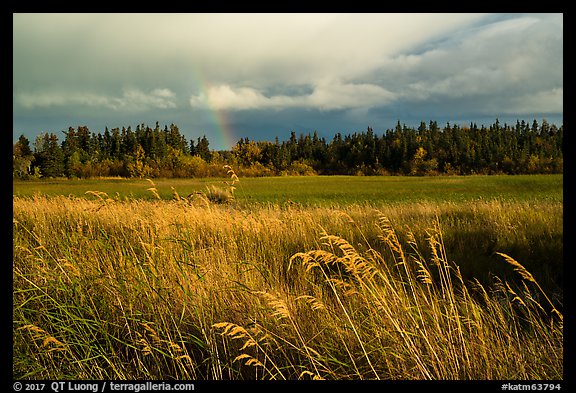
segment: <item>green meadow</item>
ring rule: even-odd
[[[374,206],[393,203],[452,202],[468,202],[480,200],[529,201],[539,201],[562,202],[563,175],[553,175],[481,176],[472,176],[416,177],[394,176],[318,176],[242,178],[235,191],[237,202],[244,205],[253,203],[280,204],[290,201],[307,206],[343,206],[351,204],[366,204]],[[122,198],[151,198],[155,197],[147,189],[152,186],[148,181],[140,179],[69,180],[13,181],[13,196],[31,196],[36,193],[51,196],[58,195],[87,196],[86,191],[98,191],[107,193],[111,197],[118,196]],[[183,197],[199,191],[205,191],[207,186],[227,187],[224,183],[229,179],[204,178],[206,179],[154,179],[153,181],[161,197],[168,200],[173,197],[172,187]]]

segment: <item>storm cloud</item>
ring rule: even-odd
[[[218,125],[207,114],[214,111],[224,113],[235,136],[262,139],[283,138],[293,129],[304,132],[315,129],[328,136],[337,131],[352,132],[370,125],[377,131],[393,127],[397,119],[407,123],[432,120],[527,119],[547,117],[549,121],[563,122],[563,14],[13,14],[13,139],[23,133],[32,136],[46,130],[55,132],[79,125],[88,125],[94,132],[109,127],[146,123],[177,124],[189,138],[216,133]]]

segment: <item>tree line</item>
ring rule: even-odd
[[[318,136],[318,132],[297,135],[293,130],[288,140],[260,141],[241,138],[231,150],[212,151],[206,135],[188,141],[176,125],[160,127],[157,121],[154,128],[141,124],[134,130],[130,127],[115,128],[99,133],[92,132],[85,126],[69,127],[61,143],[55,133],[43,133],[37,136],[32,147],[28,139],[23,134],[13,146],[13,177],[22,179],[61,176],[82,178],[111,176],[132,177],[195,177],[226,176],[223,165],[232,165],[239,176],[305,175],[322,174],[371,175],[510,174],[563,173],[563,125],[559,127],[544,120],[530,123],[518,120],[515,125],[502,124],[497,120],[488,127],[472,123],[468,126],[450,125],[440,127],[436,121],[422,122],[418,128],[409,127],[400,123],[378,135],[369,126],[366,131],[349,134],[336,133],[331,140]]]

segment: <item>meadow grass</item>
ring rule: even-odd
[[[543,201],[562,202],[563,175],[479,176],[444,176],[426,177],[380,176],[363,177],[359,176],[315,176],[291,177],[243,178],[236,190],[238,202],[246,206],[257,204],[283,204],[289,201],[305,206],[320,206],[341,208],[351,204],[365,204],[376,207],[384,204],[434,202],[457,202],[461,203],[496,199],[506,201]],[[154,198],[147,189],[151,186],[145,179],[119,179],[85,179],[81,180],[51,179],[36,181],[13,181],[13,195],[18,196],[31,196],[35,194],[54,196],[59,195],[83,197],[87,191],[96,190],[107,193],[111,197],[146,199]],[[172,189],[176,189],[182,197],[198,192],[205,191],[207,186],[225,187],[224,183],[230,179],[203,178],[205,179],[153,179],[159,194],[165,200],[172,199]]]
[[[541,379],[563,379],[562,255],[562,201],[553,198],[479,199],[463,203],[452,200],[381,204],[342,204],[343,208],[295,203],[215,203],[203,198],[162,197],[163,184],[155,180],[152,185],[158,195],[149,200],[123,198],[97,192],[83,197],[13,196],[13,219],[13,372],[15,379]],[[236,191],[236,201],[249,193],[243,181]]]

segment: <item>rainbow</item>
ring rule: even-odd
[[[236,137],[231,126],[226,112],[218,108],[210,102],[209,94],[208,94],[210,85],[200,68],[196,74],[198,77],[196,81],[202,95],[203,93],[207,98],[209,118],[210,123],[214,125],[216,133],[216,139],[212,140],[214,136],[209,137],[207,134],[208,139],[215,145],[212,147],[230,149],[237,143]]]
[[[209,111],[211,119],[212,119],[216,127],[217,135],[217,139],[215,142],[218,146],[222,146],[226,149],[231,149],[237,142],[236,137],[229,122],[227,114],[222,110],[216,109],[211,106]]]

